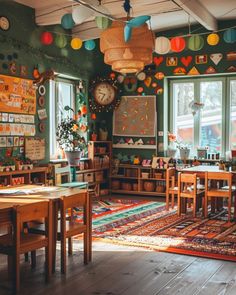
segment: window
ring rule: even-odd
[[[74,109],[75,109],[75,86],[73,82],[65,80],[61,81],[57,80],[59,81],[50,81],[50,157],[52,158],[56,156],[58,145],[57,147],[56,134],[56,130],[57,126],[61,121],[64,118],[68,115],[68,114],[69,113],[64,111],[64,107],[67,105]],[[69,114],[70,116],[73,114]]]
[[[183,143],[191,147],[192,155],[196,155],[196,151],[197,147],[204,147],[208,146],[210,152],[215,153],[220,152],[223,156],[226,150],[236,148],[236,77],[211,77],[213,78],[178,79],[170,81],[170,109],[171,117],[169,118],[170,126],[170,130],[177,135],[177,139]],[[193,107],[194,102],[195,104],[201,106],[199,110]]]

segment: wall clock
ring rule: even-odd
[[[8,18],[4,16],[0,16],[0,28],[5,31],[9,30],[10,26],[10,23]]]
[[[89,104],[91,112],[111,111],[119,105],[120,99],[120,91],[118,87],[117,86],[118,82],[114,79],[108,79],[99,77],[92,81],[89,91],[90,91],[89,100]]]

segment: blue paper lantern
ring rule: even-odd
[[[130,40],[132,32],[132,28],[128,25],[125,25],[124,30],[124,38],[125,42],[128,42]]]
[[[84,42],[84,45],[85,49],[90,51],[94,49],[95,47],[95,41],[93,40],[88,40]]]
[[[234,43],[236,40],[236,30],[232,28],[228,29],[224,32],[223,37],[225,42],[228,43]]]
[[[68,14],[70,13],[63,15],[61,19],[61,24],[64,29],[72,29],[75,24],[75,23],[72,17],[72,14]]]
[[[139,16],[128,21],[127,24],[128,25],[131,27],[138,27],[142,25],[149,20],[150,20],[150,16],[146,16],[147,15],[143,16]]]

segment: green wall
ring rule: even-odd
[[[68,37],[67,47],[60,49],[54,45],[46,46],[41,44],[40,39],[40,35],[42,31],[48,30],[52,32],[64,32],[70,35],[70,31],[64,31],[60,25],[47,27],[40,27],[35,24],[35,10],[8,0],[6,1],[0,1],[0,14],[8,17],[10,24],[10,29],[7,31],[0,30],[0,74],[12,76],[9,70],[9,62],[14,61],[17,66],[17,72],[14,76],[20,76],[19,69],[21,65],[27,66],[27,76],[23,78],[33,79],[32,73],[35,65],[38,65],[40,73],[48,69],[53,69],[54,71],[83,79],[85,86],[85,92],[87,93],[89,79],[94,76],[94,72],[99,68],[103,67],[103,57],[98,50],[88,51],[83,47],[79,50],[73,50],[70,45],[70,38]],[[38,117],[36,112],[35,118],[36,122],[37,137],[46,138],[47,148],[46,159],[41,163],[48,162],[49,158],[49,119],[46,120],[46,130],[42,134],[38,130]],[[47,89],[46,96],[46,104],[47,114],[49,117],[49,104],[48,85],[46,84]],[[0,148],[1,155],[5,155],[5,148]],[[98,47],[98,41],[95,46]]]

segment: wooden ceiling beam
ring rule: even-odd
[[[201,4],[198,0],[187,0],[189,1],[183,0],[171,0],[178,5],[191,16],[208,30],[215,31],[216,31],[218,27],[216,18],[203,6]]]

